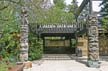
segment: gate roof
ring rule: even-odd
[[[36,33],[44,34],[48,33],[46,34],[57,34],[60,33],[58,34],[67,33],[75,33],[75,32],[83,30],[85,27],[85,25],[83,24],[46,24],[44,25],[39,25],[35,26],[38,27],[36,29]]]

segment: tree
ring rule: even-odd
[[[38,7],[41,5],[36,6],[37,7],[39,8],[35,8],[33,9],[36,17],[34,22],[35,22],[39,24],[39,23],[44,24],[52,24],[57,23],[61,24],[64,23],[71,23],[75,20],[74,17],[74,16],[73,12],[68,12],[66,9],[67,7],[64,1],[65,0],[54,0],[54,5],[51,7],[47,9],[42,9],[44,8]],[[41,2],[39,3],[41,4]]]
[[[17,38],[17,34],[14,34],[19,32],[19,24],[17,23],[19,23],[17,19],[16,13],[17,9],[16,11],[16,5],[18,5],[10,0],[0,0],[0,31],[2,36],[0,38],[0,50],[1,48],[0,54],[3,55],[4,59],[5,57],[8,58],[6,57],[11,57],[11,56],[15,58],[16,60],[17,57],[18,52],[19,54],[19,38]]]
[[[104,6],[102,7],[101,8],[102,16],[106,16],[107,15],[108,17],[108,0],[103,0],[101,4],[100,5]]]
[[[65,4],[64,0],[54,0],[54,2],[55,6],[61,9],[65,9],[66,8],[66,4]]]
[[[68,7],[69,12],[72,12],[75,16],[76,14],[76,12],[78,8],[77,1],[78,0],[73,0],[69,6]]]
[[[7,1],[6,2],[4,1],[0,1],[0,3],[3,3],[1,4],[0,5],[1,5],[0,8],[1,6],[0,13],[0,26],[2,27],[0,27],[2,30],[1,31],[5,30],[6,31],[5,29],[7,29],[8,32],[12,32],[13,28],[15,30],[16,29],[17,31],[18,25],[17,27],[18,22],[16,18],[17,18],[15,15],[16,12],[15,11],[16,8],[14,6],[16,5],[12,3]],[[14,26],[10,28],[9,29],[10,26]]]
[[[99,5],[103,6],[101,8],[101,13],[102,21],[101,21],[103,26],[107,29],[108,25],[108,0],[103,0],[101,4]]]
[[[101,22],[103,27],[107,30],[108,30],[108,16],[104,16],[103,15],[102,20]]]

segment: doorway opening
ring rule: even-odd
[[[44,37],[43,45],[44,44],[43,46],[43,50],[44,54],[75,54],[76,42],[76,40],[69,37],[61,37],[58,36],[54,37]]]

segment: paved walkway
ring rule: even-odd
[[[73,56],[69,55],[44,55],[43,59],[35,61],[33,61],[33,67],[30,69],[24,69],[24,71],[108,71],[108,61],[101,61],[101,67],[99,68],[90,68],[86,66],[86,57],[82,57],[78,58],[72,55]]]

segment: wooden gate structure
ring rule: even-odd
[[[79,16],[81,12],[86,6],[89,6],[89,13],[87,14],[88,16],[86,19],[87,22],[85,27],[84,24],[79,23],[75,23],[70,25],[69,24],[65,24],[59,25],[60,24],[56,25],[42,25],[44,26],[40,25],[37,25],[37,31],[36,31],[37,33],[41,32],[40,36],[42,37],[56,35],[54,36],[60,35],[58,36],[62,35],[60,36],[64,35],[66,38],[66,36],[70,38],[71,39],[70,35],[71,37],[73,33],[77,33],[76,34],[75,36],[79,34],[78,33],[84,30],[86,30],[86,32],[88,36],[88,56],[87,65],[90,67],[100,67],[99,60],[99,47],[98,32],[98,21],[97,16],[93,14],[92,9],[92,0],[83,0],[82,4],[81,4],[76,13],[76,18],[78,22],[78,19],[77,19]],[[77,37],[76,38],[77,40]]]
[[[99,67],[99,51],[98,36],[98,30],[96,17],[92,16],[90,16],[88,20],[89,20],[87,24],[76,23],[72,24],[56,24],[58,25],[54,24],[39,25],[36,25],[35,27],[36,31],[35,31],[38,35],[39,37],[43,39],[43,45],[45,48],[46,40],[45,42],[45,37],[55,36],[64,37],[69,40],[70,40],[74,37],[77,41],[77,37],[78,33],[85,31],[86,34],[87,32],[88,36],[88,59],[87,63],[89,67]],[[69,47],[71,47],[70,45]],[[70,44],[71,46],[71,43]]]
[[[68,24],[61,24],[53,25],[55,24],[43,25],[37,25],[35,26],[36,28],[35,32],[40,35],[38,36],[44,39],[42,40],[45,40],[45,37],[48,36],[58,36],[63,37],[61,36],[65,37],[69,37],[66,39],[71,39],[73,35],[73,33],[77,34],[73,36],[75,37],[76,37],[76,35],[80,32],[84,30],[86,30],[86,31],[88,35],[88,56],[87,65],[90,67],[99,67],[99,51],[98,36],[98,30],[97,21],[97,17],[92,14],[92,3],[91,1],[93,0],[83,0],[82,4],[81,5],[78,9],[76,13],[76,19],[77,19],[81,12],[88,3],[89,5],[89,12],[87,20],[88,21],[86,25],[85,27],[85,25],[80,23]]]
[[[72,24],[52,24],[40,25],[34,26],[37,27],[35,32],[39,34],[39,37],[43,39],[43,45],[45,53],[66,53],[70,54],[71,53],[75,53],[75,47],[77,46],[72,47],[72,41],[71,43],[72,39],[76,39],[76,34],[79,32],[83,32],[81,31],[86,30],[85,24],[74,23]],[[51,39],[51,37],[53,38],[55,39]]]

